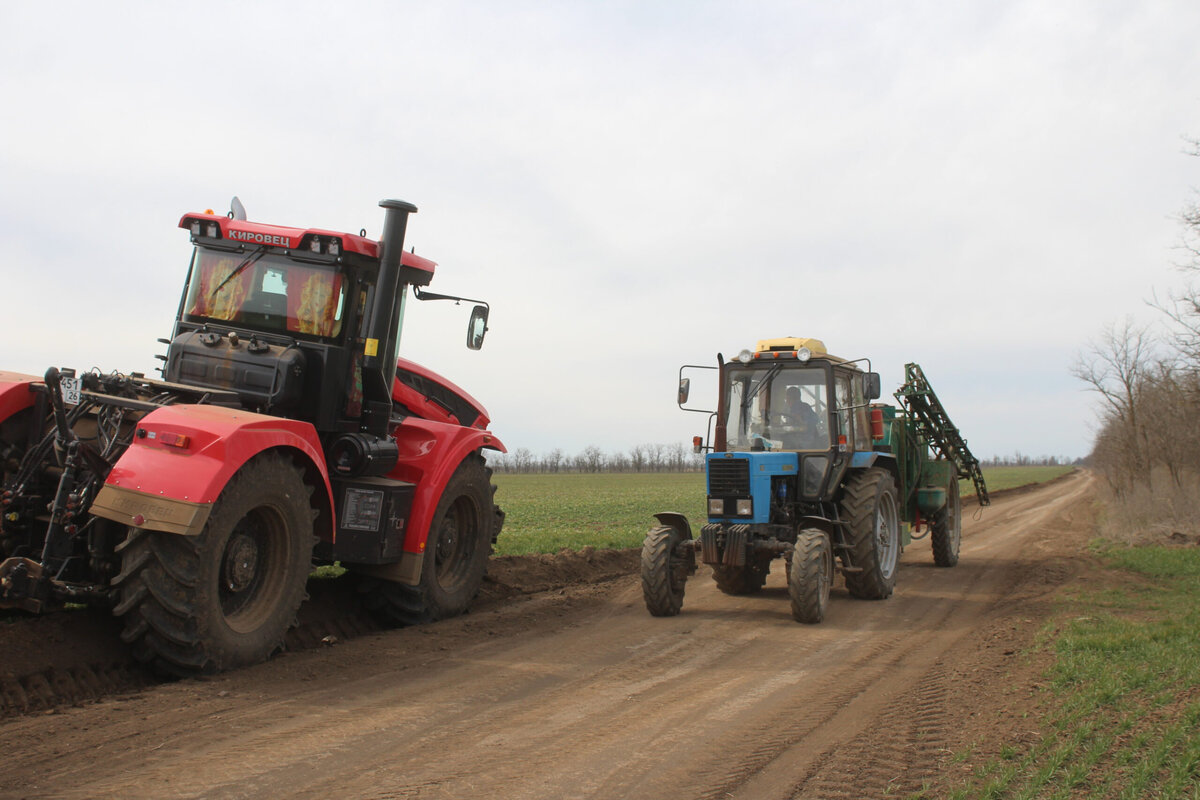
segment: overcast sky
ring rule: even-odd
[[[678,366],[733,355],[762,338],[812,335],[844,358],[870,357],[890,395],[909,361],[919,362],[977,455],[1085,455],[1092,445],[1092,402],[1068,368],[1086,341],[1126,315],[1153,320],[1144,300],[1181,283],[1178,214],[1200,184],[1200,159],[1187,156],[1184,136],[1200,137],[1200,3],[1190,0],[1119,2],[603,2],[599,3],[0,3],[0,184],[1,368],[41,374],[48,365],[151,371],[171,327],[191,247],[178,218],[209,207],[224,212],[237,194],[255,221],[380,234],[383,197],[415,203],[407,244],[439,263],[433,291],[486,298],[494,310],[484,350],[464,349],[468,307],[413,303],[403,336],[402,353],[444,373],[485,403],[508,449],[625,450],[639,443],[689,441],[705,420],[674,405]]]

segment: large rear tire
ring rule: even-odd
[[[894,481],[890,473],[879,468],[871,468],[851,475],[846,482],[842,504],[842,515],[850,524],[852,565],[862,571],[845,573],[846,586],[852,596],[864,599],[885,599],[891,595],[894,589],[900,550],[900,535],[898,506]]]
[[[832,547],[828,535],[821,530],[807,529],[799,532],[788,571],[788,586],[793,617],[800,623],[815,624],[823,621],[828,603],[833,574]]]
[[[135,658],[175,676],[211,673],[261,662],[278,651],[304,597],[315,539],[309,486],[304,483],[300,470],[281,454],[263,454],[244,465],[222,491],[201,534],[191,536],[132,528],[119,548],[122,572],[112,581],[121,594],[114,613],[126,619],[122,639],[133,646]]]
[[[420,580],[415,586],[374,578],[362,578],[359,587],[365,606],[384,624],[392,626],[416,625],[452,617],[465,613],[480,590],[495,536],[504,517],[493,503],[494,488],[490,483],[490,471],[479,454],[470,454],[460,465],[446,485],[432,519],[424,556]]]
[[[949,488],[947,504],[935,517],[931,527],[931,541],[935,564],[940,567],[954,567],[958,562],[961,543],[961,501],[957,477],[952,477]]]
[[[682,607],[686,581],[689,569],[686,561],[676,555],[676,548],[684,539],[673,526],[660,526],[650,530],[644,540],[641,557],[641,581],[645,604],[651,615],[660,617],[678,615]]]

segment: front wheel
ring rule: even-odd
[[[282,455],[265,453],[243,466],[221,493],[201,534],[191,536],[133,528],[119,548],[123,567],[113,583],[120,590],[120,600],[113,612],[126,619],[122,638],[134,647],[135,658],[176,676],[216,672],[263,661],[279,649],[303,599],[314,541],[311,493],[298,468]]]
[[[472,454],[461,464],[446,485],[432,519],[418,584],[414,586],[375,578],[362,577],[360,585],[364,603],[383,624],[394,626],[405,626],[449,618],[464,613],[478,593],[482,583],[495,534],[503,517],[493,503],[494,490],[490,483],[490,472],[481,456]]]
[[[937,515],[931,527],[931,541],[935,564],[940,567],[954,567],[958,562],[961,543],[961,502],[957,477],[952,477],[949,488],[947,504]]]
[[[793,617],[799,622],[807,624],[820,623],[824,618],[828,603],[833,572],[832,548],[828,535],[821,530],[807,529],[799,532],[788,571],[788,587]]]
[[[684,540],[679,532],[672,526],[660,526],[650,530],[644,540],[641,557],[641,580],[644,600],[649,613],[654,616],[674,616],[679,614],[682,608],[685,585],[689,569],[687,562],[676,554],[676,548]]]

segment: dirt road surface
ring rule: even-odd
[[[651,618],[644,609],[636,576],[518,597],[441,624],[369,635],[329,647],[284,655],[260,666],[209,679],[159,685],[85,705],[0,720],[0,796],[72,798],[310,797],[377,798],[857,798],[907,795],[963,769],[949,754],[996,733],[1023,736],[1020,710],[1039,668],[1020,653],[1047,616],[1053,592],[1086,568],[1083,544],[1091,532],[1091,477],[1082,471],[1039,489],[1002,496],[977,519],[967,506],[961,562],[953,569],[935,568],[927,541],[914,542],[904,553],[896,594],[882,603],[852,600],[837,581],[825,623],[809,627],[792,622],[782,571],[777,563],[764,592],[747,598],[721,595],[703,566],[687,585],[684,610],[677,618]]]

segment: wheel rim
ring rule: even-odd
[[[880,574],[886,579],[890,578],[895,570],[899,554],[898,517],[895,499],[891,492],[885,492],[880,496],[875,518],[875,527],[876,547]]]
[[[471,556],[475,548],[475,541],[478,536],[478,515],[476,506],[470,498],[465,495],[458,497],[446,514],[438,531],[437,541],[435,545],[435,573],[440,586],[451,587],[463,579],[469,570]]]
[[[284,577],[282,567],[285,563],[289,542],[286,523],[278,510],[272,507],[261,506],[250,511],[234,527],[223,549],[218,587],[218,598],[222,614],[229,627],[238,632],[249,632],[257,629],[272,612],[283,587]]]

